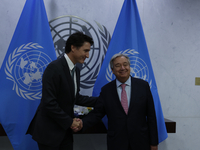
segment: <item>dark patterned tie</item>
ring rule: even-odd
[[[126,84],[121,84],[122,89],[121,96],[121,104],[124,109],[124,110],[127,115],[128,111],[128,102],[127,95],[125,89]]]
[[[71,72],[71,75],[74,82],[74,77],[75,67],[74,67]]]
[[[71,72],[71,75],[73,80],[74,88],[74,92],[75,90],[75,85],[74,78],[75,68],[77,67],[74,67]]]

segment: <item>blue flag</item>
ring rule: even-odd
[[[41,91],[42,87],[42,78],[43,72],[48,64],[52,61],[56,59],[56,56],[53,43],[45,8],[43,0],[27,0],[24,7],[16,28],[2,65],[0,72],[0,121],[14,149],[15,150],[37,150],[38,148],[37,143],[32,139],[30,135],[26,135],[27,129],[33,117],[40,102],[41,97],[42,93]]]
[[[115,77],[112,73],[109,63],[113,55],[117,53],[122,53],[128,55],[130,59],[131,63],[131,76],[135,77],[140,78],[149,82],[154,101],[156,112],[158,131],[159,143],[166,139],[168,137],[167,133],[164,119],[160,102],[159,98],[156,84],[155,79],[152,68],[144,35],[142,26],[137,6],[135,0],[125,0],[120,14],[117,23],[110,43],[104,60],[98,76],[94,86],[93,92],[93,96],[98,96],[100,92],[102,87],[109,82],[115,79]],[[104,117],[102,120],[107,128],[107,117]]]

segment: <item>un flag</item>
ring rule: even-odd
[[[38,148],[36,142],[32,140],[31,136],[26,134],[27,129],[31,121],[40,102],[42,85],[42,78],[43,72],[48,64],[53,60],[56,59],[56,56],[53,43],[45,8],[43,0],[27,0],[24,7],[19,20],[12,39],[1,67],[0,74],[0,121],[12,145],[15,150],[37,150]]]
[[[130,59],[131,63],[130,68],[131,66],[131,75],[134,77],[140,78],[149,82],[154,100],[154,102],[156,113],[157,120],[158,134],[159,142],[161,142],[168,137],[166,129],[163,115],[159,97],[156,84],[155,78],[153,72],[147,47],[140,18],[136,2],[135,0],[125,0],[117,22],[113,35],[100,71],[94,86],[93,92],[93,96],[98,96],[103,86],[115,78],[109,66],[109,62],[113,55],[117,53],[122,53],[128,55]],[[107,127],[107,116],[102,119]]]

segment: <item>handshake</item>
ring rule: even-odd
[[[73,122],[71,126],[71,129],[75,132],[77,132],[81,130],[83,126],[83,123],[81,119],[79,118],[75,118],[74,117]]]

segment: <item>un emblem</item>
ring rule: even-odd
[[[41,95],[42,95],[41,91],[42,87],[42,75],[47,65],[52,61],[50,57],[41,51],[40,49],[43,49],[43,47],[36,43],[29,43],[23,45],[18,48],[15,49],[12,54],[10,54],[7,61],[6,60],[6,65],[5,72],[7,76],[7,79],[13,81],[13,90],[15,90],[18,96],[22,97],[25,99],[33,100],[37,99],[41,99]]]
[[[152,81],[149,77],[149,70],[147,65],[146,62],[139,57],[137,55],[140,53],[138,52],[133,49],[128,49],[120,52],[119,53],[127,55],[130,59],[130,67],[131,71],[130,72],[131,76],[133,76],[133,77],[142,79],[148,82],[149,82],[150,87],[152,87]],[[109,82],[115,79],[114,73],[113,75],[111,68],[108,65],[106,73],[107,72],[105,76],[106,76],[107,81],[109,81]]]
[[[80,31],[89,36],[93,38],[95,44],[91,47],[90,56],[89,58],[85,60],[84,64],[77,64],[77,65],[81,71],[80,81],[80,87],[84,89],[88,89],[93,87],[95,82],[104,58],[110,41],[111,37],[109,33],[105,27],[100,25],[98,22],[95,22],[98,28],[98,33],[95,29],[90,23],[83,19],[76,16],[66,15],[67,16],[62,16],[54,19],[49,22],[53,39],[54,45],[56,51],[57,57],[58,57],[62,56],[65,51],[65,43],[69,36],[74,33],[78,31]]]

